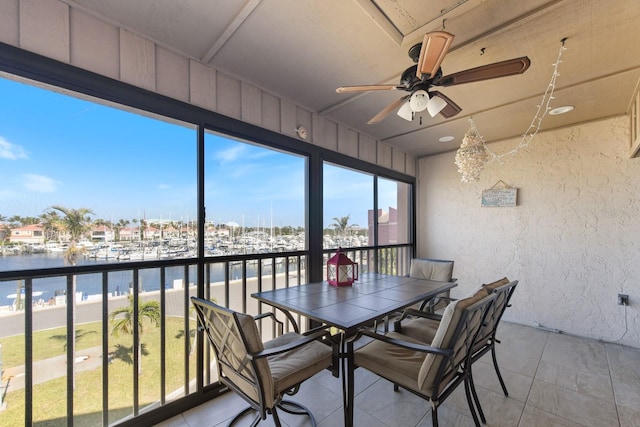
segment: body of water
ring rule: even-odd
[[[64,262],[62,253],[43,253],[41,254],[32,254],[5,256],[0,256],[0,271],[6,271],[63,267]],[[163,285],[168,288],[181,285],[184,279],[184,266],[165,268],[165,279],[164,284],[160,284],[160,268],[147,268],[139,270],[139,285],[141,290],[146,291],[158,290]],[[57,294],[66,290],[66,277],[52,277],[33,280],[34,302],[46,303]],[[102,294],[102,273],[77,275],[76,287],[78,292],[82,292],[84,298]],[[118,271],[109,273],[108,282],[108,292],[112,294],[127,294],[133,282],[133,271]],[[13,305],[19,284],[16,280],[0,282],[0,306]],[[211,282],[224,281],[224,271],[223,264],[213,264],[211,268]],[[78,259],[78,265],[100,264],[111,263],[119,261],[87,259]],[[241,265],[231,265],[230,270],[230,279],[240,278],[242,273]],[[247,277],[255,277],[257,268],[255,264],[247,263]],[[195,283],[197,278],[196,267],[192,266],[189,270],[189,283]],[[263,267],[263,274],[271,274],[270,265]],[[284,271],[284,264],[276,264],[278,272]]]

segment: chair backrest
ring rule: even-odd
[[[492,283],[483,285],[486,290],[496,295],[496,301],[489,310],[486,318],[481,328],[473,348],[473,352],[477,351],[487,344],[488,340],[494,336],[500,321],[506,309],[519,281],[509,281],[506,277]]]
[[[453,273],[454,261],[419,258],[412,258],[410,265],[410,270],[409,277],[447,282],[452,280]]]
[[[274,400],[274,385],[267,358],[252,359],[251,355],[262,351],[264,347],[255,321],[252,317],[245,314],[239,313],[206,300],[195,297],[190,298],[196,310],[199,322],[211,344],[214,348],[220,381],[242,396],[255,408],[261,410],[272,407]]]
[[[496,299],[496,295],[489,293],[485,288],[480,288],[472,296],[450,303],[445,310],[431,345],[432,347],[452,350],[453,354],[448,360],[442,356],[431,354],[427,355],[421,367],[418,378],[418,384],[421,390],[428,394],[439,394],[446,385],[462,371],[462,366],[470,356],[470,351],[486,315],[490,307]]]

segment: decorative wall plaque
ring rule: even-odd
[[[492,188],[482,191],[481,207],[515,207],[517,204],[517,188],[508,187],[501,179]]]

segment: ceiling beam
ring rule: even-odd
[[[258,6],[262,0],[248,0],[247,2],[240,11],[228,25],[222,33],[220,37],[218,38],[207,52],[200,60],[204,63],[209,63],[217,53],[239,28],[253,11]]]

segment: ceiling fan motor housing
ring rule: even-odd
[[[408,54],[412,61],[417,64],[418,63],[421,50],[422,46],[422,43],[418,43],[414,45],[408,50]]]

